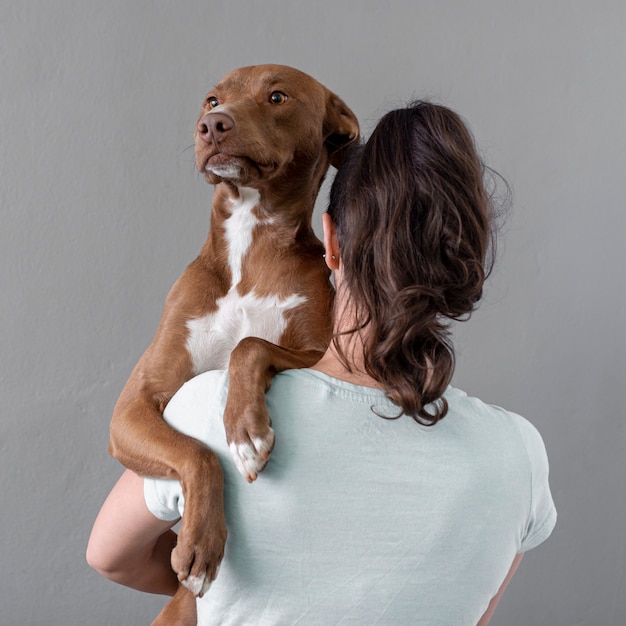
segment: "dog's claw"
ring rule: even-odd
[[[267,436],[262,438],[258,437],[252,438],[250,442],[238,443],[232,442],[229,447],[236,466],[238,470],[246,479],[250,483],[254,481],[267,463],[274,444],[274,432],[270,427]]]
[[[201,536],[194,532],[195,526],[189,527],[189,517],[183,516],[183,522],[178,537],[178,541],[171,554],[171,565],[180,583],[196,597],[202,597],[216,578],[223,557],[227,534],[227,529],[221,513],[216,516],[199,522],[199,526],[203,529]],[[184,514],[187,515],[187,507]]]
[[[197,576],[189,575],[185,579],[180,581],[194,596],[199,597],[204,593],[204,589],[205,585],[206,577],[205,575],[201,576]]]
[[[211,579],[205,574],[198,576],[190,575],[180,581],[182,585],[186,587],[194,596],[201,598],[209,589],[213,581],[216,578],[219,571],[219,566],[218,566],[215,573],[215,577]]]

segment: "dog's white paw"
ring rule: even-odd
[[[201,576],[190,575],[180,583],[187,588],[195,597],[202,597],[209,589],[213,581],[204,574]],[[216,575],[217,577],[217,570]]]
[[[206,577],[205,575],[199,577],[197,576],[190,575],[182,581],[183,586],[184,586],[196,596],[199,596],[202,591]]]
[[[238,471],[250,482],[254,481],[267,462],[274,445],[274,431],[270,427],[267,436],[262,438],[252,438],[250,443],[239,443],[232,442],[230,445],[230,451]]]

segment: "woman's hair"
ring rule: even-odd
[[[348,309],[356,316],[353,329],[335,336],[333,342],[342,362],[351,372],[350,359],[338,338],[363,330],[365,371],[382,385],[388,397],[418,422],[432,425],[445,416],[448,406],[442,395],[453,376],[455,357],[448,327],[451,321],[467,319],[481,298],[484,281],[491,269],[494,252],[494,208],[484,182],[486,169],[479,157],[473,139],[461,117],[444,106],[418,101],[403,109],[392,110],[381,119],[367,143],[355,147],[346,158],[331,188],[328,212],[337,230]]]

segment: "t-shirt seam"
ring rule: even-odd
[[[317,388],[326,390],[329,393],[336,396],[357,401],[362,404],[368,404],[371,406],[376,406],[387,407],[393,409],[400,408],[385,396],[383,389],[376,393],[363,392],[356,389],[349,389],[339,385],[335,385],[332,381],[323,379],[305,370],[295,370],[305,375],[308,384]]]
[[[546,518],[536,530],[526,537],[521,547],[526,551],[530,550],[536,545],[535,543],[537,539],[542,537],[545,530],[548,527],[556,521],[556,510],[553,508],[551,508],[549,513]]]
[[[529,540],[535,533],[533,531],[532,535],[526,535],[530,526],[534,503],[534,490],[533,486],[534,478],[533,465],[527,444],[526,439],[521,431],[521,428],[516,418],[513,421],[517,432],[521,440],[525,455],[528,465],[530,478],[529,483],[530,500],[524,531],[525,536],[521,538],[520,547]],[[541,526],[547,521],[545,519]]]

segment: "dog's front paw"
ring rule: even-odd
[[[176,546],[172,552],[171,559],[171,564],[181,584],[198,597],[202,597],[216,578],[223,558],[227,534],[226,523],[222,520],[214,520],[202,528],[200,533],[195,533],[193,528],[186,524],[184,515]]]
[[[274,432],[272,428],[268,426],[267,433],[263,436],[255,436],[243,441],[231,441],[229,445],[230,451],[236,466],[241,474],[250,482],[254,481],[267,463],[275,442]]]
[[[215,571],[215,575],[212,579],[205,573],[199,576],[189,575],[179,582],[196,597],[202,597],[208,590],[219,572],[219,565]]]
[[[240,393],[235,396],[229,393],[224,414],[224,423],[227,440],[232,457],[239,472],[250,482],[254,481],[267,463],[274,444],[275,438],[263,393],[257,398],[249,398],[244,394]]]

